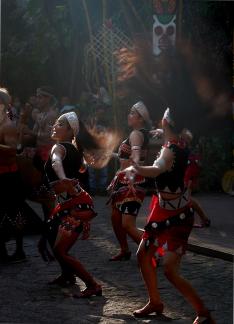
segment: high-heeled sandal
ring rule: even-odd
[[[193,323],[194,324],[216,324],[214,320],[209,313],[208,315],[202,316],[203,315],[198,315],[195,319]]]
[[[89,298],[95,295],[96,296],[102,296],[102,289],[101,285],[97,285],[89,287],[86,288],[77,295],[78,294],[74,294],[73,297],[78,298]]]
[[[110,258],[109,261],[126,261],[130,260],[131,256],[131,252],[130,251],[124,252],[121,251],[120,253]]]
[[[149,315],[153,313],[156,313],[157,315],[161,315],[163,312],[164,307],[163,303],[160,303],[156,305],[149,303],[147,305],[140,309],[133,312],[134,317],[147,317]]]
[[[211,226],[211,222],[210,219],[207,219],[200,224],[195,223],[193,226],[195,228],[199,228],[210,227]]]

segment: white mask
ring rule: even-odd
[[[176,36],[176,25],[175,23],[176,17],[174,14],[171,19],[168,23],[164,23],[160,22],[160,21],[156,15],[153,15],[154,20],[153,29],[153,54],[157,56],[160,55],[163,50],[167,50],[174,47],[175,46]]]

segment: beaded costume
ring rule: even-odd
[[[52,210],[51,215],[47,223],[47,235],[50,240],[54,241],[56,237],[59,226],[61,226],[65,229],[69,231],[75,231],[79,233],[83,231],[83,238],[87,238],[89,230],[89,220],[96,215],[93,209],[93,202],[91,198],[85,190],[79,188],[79,195],[71,197],[68,193],[59,194],[57,197],[58,203],[54,209]],[[63,165],[64,171],[67,177],[73,179],[79,179],[80,174],[79,171],[82,165],[83,159],[83,154],[79,151],[78,151],[74,145],[68,142],[63,142],[58,144],[63,146],[66,152],[65,156],[63,160]],[[47,175],[49,182],[52,182],[59,179],[53,169],[52,164],[51,158],[50,156],[45,165],[45,171]]]
[[[139,175],[135,175],[134,179],[130,179],[126,173],[119,171],[114,178],[111,183],[109,187],[111,191],[111,203],[113,207],[118,209],[122,214],[130,214],[136,217],[138,213],[144,199],[146,192],[145,188],[146,186],[146,179]],[[121,143],[118,152],[118,156],[120,160],[129,160],[132,152],[132,149],[128,138]],[[146,156],[146,151],[149,139],[148,138],[148,130],[143,129],[138,130],[143,134],[144,139],[143,143],[141,147],[140,159],[140,163],[144,163]]]
[[[171,169],[161,174],[155,179],[157,187],[157,191],[158,195],[153,196],[151,204],[151,211],[148,217],[143,238],[145,241],[145,247],[148,248],[151,244],[155,245],[156,250],[164,250],[173,251],[179,254],[184,254],[186,249],[188,238],[193,226],[193,210],[190,204],[190,195],[188,190],[184,185],[184,176],[187,165],[188,155],[188,151],[183,141],[174,141],[172,142],[167,142],[164,146],[173,152],[174,160]],[[177,199],[170,199],[164,200],[162,197],[163,194],[176,194]]]

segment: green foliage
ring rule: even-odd
[[[77,33],[77,26],[74,26],[70,15],[73,8],[69,5],[67,1],[50,1],[28,0],[25,5],[21,5],[17,2],[4,0],[2,4],[2,10],[5,14],[2,29],[4,37],[2,51],[2,81],[12,92],[23,97],[27,96],[34,92],[37,87],[42,84],[49,84],[56,88],[59,95],[67,94],[71,95],[73,89],[71,89],[73,80],[71,76],[75,72],[80,75],[81,65],[74,65],[77,54],[73,50],[79,41]],[[86,36],[85,28],[82,33]],[[79,10],[78,13],[83,14]]]
[[[213,191],[221,190],[221,181],[223,176],[225,172],[231,168],[232,156],[231,132],[230,129],[222,134],[211,136],[201,137],[199,142],[199,146],[201,150],[202,154],[202,168],[200,180],[200,186],[202,190],[206,191],[215,190]]]

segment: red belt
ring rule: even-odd
[[[7,166],[1,166],[0,164],[0,174],[9,173],[15,172],[19,169],[18,168],[17,164],[14,164],[9,166],[5,165]]]

